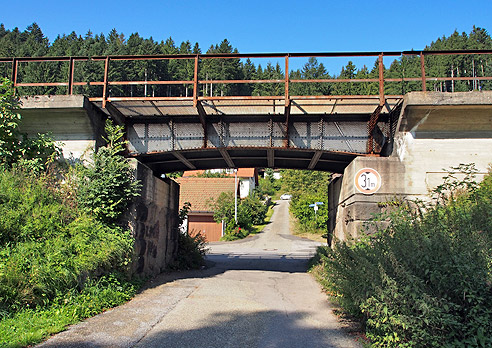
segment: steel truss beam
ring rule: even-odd
[[[230,168],[236,168],[236,167],[227,150],[222,148],[219,148],[219,151],[225,161]]]
[[[181,162],[190,169],[192,170],[196,170],[197,168],[187,159],[179,152],[176,151],[172,151],[172,154]]]
[[[308,166],[308,169],[311,170],[315,168],[323,152],[321,151],[316,151],[313,156]]]
[[[275,150],[273,149],[268,149],[267,152],[267,157],[268,167],[270,168],[274,168],[275,162]]]
[[[118,108],[114,106],[111,102],[106,102],[106,109],[109,113],[111,117],[118,125],[123,126],[125,125],[125,116],[120,112]]]
[[[196,107],[198,112],[198,116],[203,128],[203,148],[207,148],[208,137],[206,118],[207,120],[207,114],[201,102],[202,101],[196,100]]]
[[[381,111],[384,105],[385,104],[380,104],[371,115],[367,125],[368,135],[369,138],[367,144],[366,148],[366,152],[369,153],[374,154],[376,149],[379,154],[380,148],[380,144],[375,144],[375,136],[377,125]],[[379,130],[378,128],[379,132],[382,132]]]
[[[290,119],[289,121],[291,109],[291,102],[289,99],[287,103],[287,100],[286,103],[284,115],[285,119],[285,130],[284,147],[288,148],[290,146],[289,142],[290,142],[289,134],[290,128],[289,130]]]

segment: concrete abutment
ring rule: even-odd
[[[135,178],[141,182],[141,195],[135,199],[124,218],[124,225],[128,226],[135,238],[135,258],[132,267],[132,272],[148,276],[154,276],[160,273],[176,258],[178,241],[179,184],[169,179],[161,179],[155,176],[151,169],[139,161],[132,159],[131,164],[134,169]],[[31,135],[39,133],[50,133],[54,140],[62,144],[63,155],[67,160],[76,161],[85,156],[87,152],[93,151],[104,144],[103,138],[104,124],[108,116],[85,97],[80,95],[33,96],[21,98],[22,106],[20,111],[21,117],[21,131]]]
[[[492,162],[492,92],[443,93],[437,92],[412,92],[405,96],[394,141],[393,151],[389,157],[357,157],[346,168],[343,175],[335,177],[329,185],[329,236],[335,240],[347,240],[359,238],[362,233],[372,233],[375,227],[369,224],[375,214],[379,214],[396,200],[403,199],[428,199],[430,191],[443,182],[443,177],[449,175],[447,171],[462,164],[474,164],[477,170],[476,180],[481,181],[488,171]],[[354,182],[356,173],[363,168],[373,168],[381,175],[381,187],[377,192],[367,195],[357,190]]]

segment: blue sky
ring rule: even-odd
[[[21,0],[3,2],[0,20],[9,30],[17,26],[21,30],[36,21],[51,42],[60,34],[74,32],[83,36],[89,29],[93,32],[107,34],[113,27],[127,36],[136,31],[143,37],[152,37],[158,41],[171,37],[178,43],[185,40],[199,43],[202,51],[226,38],[242,53],[269,52],[307,52],[380,51],[421,49],[438,37],[450,35],[454,30],[471,32],[473,24],[492,31],[492,1],[431,1],[322,1],[318,0],[308,1],[260,1],[256,0],[246,1],[198,1],[194,0],[180,1],[103,1],[41,1]]]

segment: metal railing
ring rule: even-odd
[[[482,72],[482,76],[463,76],[426,76],[426,57],[443,56],[483,55],[492,57],[492,50],[456,50],[454,51],[412,51],[372,52],[308,53],[236,54],[159,55],[146,55],[75,57],[30,57],[0,58],[0,64],[11,64],[11,78],[15,88],[28,87],[67,87],[66,94],[70,95],[74,93],[74,86],[102,86],[102,92],[100,96],[90,98],[91,101],[101,102],[104,108],[107,102],[115,101],[138,100],[142,101],[153,100],[192,100],[195,107],[200,100],[281,100],[285,101],[286,106],[294,99],[302,99],[369,98],[379,100],[379,105],[383,105],[387,97],[401,97],[401,95],[385,95],[385,82],[421,82],[421,91],[427,91],[427,82],[458,81],[492,81],[492,76],[487,76]],[[378,78],[349,79],[339,78],[313,79],[290,79],[289,65],[291,58],[309,58],[307,57],[324,58],[339,58],[372,57],[377,58],[378,70]],[[257,80],[204,80],[199,78],[200,65],[207,60],[242,59],[254,59],[258,58],[285,59],[284,79]],[[168,60],[192,60],[194,65],[193,80],[178,80],[124,81],[110,80],[109,75],[112,62],[133,61],[165,61]],[[318,83],[377,83],[378,95],[291,95],[291,85],[297,83],[301,84]],[[283,95],[262,96],[217,96],[200,94],[200,86],[206,84],[214,85],[219,84],[260,84],[258,83],[283,84],[285,88]],[[19,63],[29,64],[38,62],[68,62],[68,74],[66,80],[61,82],[25,82],[19,81]],[[191,96],[109,96],[109,90],[110,86],[130,86],[133,85],[147,86],[164,85],[191,85],[193,92]],[[384,57],[408,57],[406,56],[420,57],[420,76],[400,77],[396,78],[385,76]],[[82,62],[104,62],[103,76],[102,81],[74,81],[74,75],[75,65]]]

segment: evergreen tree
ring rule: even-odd
[[[65,56],[145,55],[166,54],[201,54],[199,44],[185,41],[178,45],[171,37],[158,43],[151,38],[143,38],[137,33],[131,34],[127,41],[124,35],[113,29],[107,35],[88,32],[83,36],[73,33],[58,35],[51,44],[37,24],[33,23],[22,32],[17,28],[10,30],[0,23],[0,57]],[[280,65],[269,63],[266,67],[256,66],[251,60],[202,58],[199,65],[199,80],[283,80],[279,83],[216,84],[206,83],[200,86],[200,93],[205,96],[260,95],[283,95],[285,91],[283,82],[285,74]],[[426,55],[425,64],[427,77],[471,77],[472,81],[427,81],[427,89],[441,91],[462,91],[492,89],[492,81],[480,80],[481,76],[492,76],[492,57],[488,55]],[[194,58],[187,60],[111,61],[109,75],[110,81],[161,81],[194,80]],[[379,94],[378,82],[345,82],[341,83],[290,83],[290,95],[368,94],[372,95]],[[474,26],[470,34],[454,32],[448,37],[442,36],[424,49],[428,50],[492,49],[492,39],[485,29]],[[19,63],[17,82],[67,82],[69,62],[51,62],[35,63]],[[111,96],[123,95],[134,96],[192,96],[192,85],[150,85],[111,86],[109,92]],[[407,55],[394,60],[385,71],[385,79],[421,78],[420,59],[419,55]],[[89,61],[75,63],[74,82],[104,81],[104,61]],[[330,77],[324,66],[313,57],[300,69],[289,72],[291,80],[312,79],[326,79]],[[337,76],[341,79],[378,79],[379,69],[377,60],[372,68],[364,67],[358,70],[352,62],[348,62]],[[391,82],[385,81],[385,93],[399,95],[422,88],[420,81]],[[19,87],[20,94],[66,94],[66,87]],[[226,38],[218,44],[212,45],[206,52],[213,54],[238,52]],[[92,96],[102,96],[102,86],[74,86],[74,92]],[[12,69],[11,63],[0,64],[0,76],[10,77]]]
[[[242,78],[245,80],[251,80],[255,79],[256,75],[256,68],[252,61],[248,58],[244,64],[242,64]],[[241,91],[240,94],[243,95],[252,95],[254,87],[254,84],[244,84],[240,87]]]
[[[359,95],[377,95],[379,92],[379,84],[375,82],[360,82],[356,84],[355,83],[354,87]],[[370,72],[365,65],[360,69],[358,70],[354,77],[356,79],[367,79],[378,78],[379,74],[379,67],[377,64],[377,71],[373,68]],[[376,72],[377,76],[374,76]]]
[[[302,79],[321,79],[330,78],[323,64],[318,62],[315,57],[310,57],[308,61],[304,66],[301,72]],[[331,90],[330,86],[326,83],[308,83],[303,85],[305,86],[303,93],[306,95],[326,95],[330,94]]]
[[[258,84],[255,84],[253,88],[253,95],[264,96],[282,96],[285,92],[285,88],[284,84],[280,83],[262,83]],[[263,70],[260,64],[256,72],[256,80],[284,80],[285,78],[283,72],[278,62],[274,67],[271,62],[267,62],[267,67]]]
[[[236,58],[231,58],[229,59],[204,59],[201,66],[202,70],[200,73],[201,78],[207,80],[237,80],[242,79],[240,59]],[[206,88],[208,90],[207,95],[219,96],[232,95],[237,95],[240,91],[240,86],[228,84],[210,84],[210,89]],[[238,53],[237,49],[233,48],[227,39],[225,39],[218,45],[212,45],[207,52],[209,54],[223,54]]]
[[[347,95],[356,94],[356,88],[353,83],[349,82],[342,82],[338,83],[335,83],[334,88],[334,95]],[[338,78],[341,79],[351,79],[355,78],[356,71],[356,67],[351,60],[344,68],[343,66],[341,72]]]

